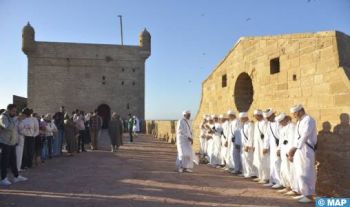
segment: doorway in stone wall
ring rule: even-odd
[[[103,120],[102,129],[107,129],[108,127],[109,122],[111,118],[111,111],[110,107],[106,104],[102,104],[98,106],[97,111],[99,112],[97,112],[98,114],[102,119]]]
[[[243,72],[238,77],[235,84],[234,91],[234,96],[233,94],[235,104],[238,111],[240,112],[244,112],[248,111],[253,101],[254,90],[253,89],[252,79],[251,78],[247,73]]]

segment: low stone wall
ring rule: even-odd
[[[173,120],[146,120],[145,123],[145,130],[147,134],[151,134],[156,138],[160,140],[163,140],[169,143],[175,143],[176,139],[176,125],[177,121]]]

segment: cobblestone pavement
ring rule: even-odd
[[[149,136],[139,135],[134,144],[130,144],[124,139],[125,144],[116,154],[108,151],[108,140],[101,140],[105,150],[91,151],[78,154],[72,157],[65,157],[55,158],[40,166],[22,173],[29,181],[15,184],[9,187],[0,187],[0,207],[72,207],[79,206],[90,207],[99,206],[103,207],[116,206],[126,207],[131,206],[147,206],[151,207],[162,206],[291,206],[314,206],[314,204],[300,205],[293,199],[279,194],[273,190],[246,179],[233,176],[222,170],[210,168],[205,165],[195,166],[194,174],[187,173],[179,174],[175,170],[176,147],[173,145],[155,140]]]

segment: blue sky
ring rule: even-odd
[[[59,0],[54,1],[40,0],[0,0],[0,68],[1,72],[0,91],[0,108],[4,108],[12,99],[13,94],[26,96],[27,70],[27,60],[21,49],[21,29],[29,20],[36,32],[36,40],[41,41],[75,42],[120,44],[120,32],[118,14],[123,15],[124,31],[124,44],[137,45],[139,33],[146,27],[152,35],[152,55],[146,62],[146,119],[174,119],[180,117],[182,109],[190,109],[194,113],[198,110],[201,93],[201,83],[206,78],[239,38],[243,36],[267,35],[332,30],[337,30],[350,34],[350,0],[209,0],[100,0]]]

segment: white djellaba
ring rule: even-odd
[[[241,130],[240,128],[241,136],[242,148],[241,153],[242,165],[243,171],[242,169],[243,176],[247,178],[253,176],[254,176],[253,161],[253,145],[254,131],[254,127],[253,123],[248,120],[245,122],[243,124],[241,120]],[[248,117],[246,112],[241,112],[240,114],[240,118],[244,118]]]
[[[280,178],[281,185],[285,187],[289,187],[294,188],[294,186],[291,181],[292,177],[291,168],[291,164],[287,156],[291,147],[293,143],[295,127],[295,124],[289,121],[284,127],[281,123],[280,125],[280,129],[279,133],[280,137],[280,143],[278,149],[279,150],[280,150],[281,163]],[[279,123],[284,120],[286,116],[284,113],[280,113],[275,119],[276,122]]]
[[[190,120],[189,120],[184,117],[178,121],[177,124],[176,136],[177,156],[176,163],[177,169],[180,173],[184,170],[189,171],[191,172],[193,168],[193,158],[192,142],[189,140],[192,139],[192,130]],[[185,111],[184,110],[183,115],[190,113],[189,111]]]
[[[315,162],[315,147],[317,143],[317,134],[316,123],[314,119],[307,114],[304,114],[298,121],[296,125],[294,146],[296,149],[293,159],[293,163],[295,171],[299,191],[304,197],[298,201],[301,202],[311,202],[306,196],[311,196],[315,194],[316,175]],[[290,113],[295,113],[303,109],[303,105],[296,105],[290,109]]]
[[[281,161],[280,157],[277,156],[277,150],[279,143],[279,124],[274,121],[268,121],[267,126],[267,139],[264,143],[264,149],[269,149],[270,153],[270,174],[269,185],[265,185],[268,186],[274,186],[272,187],[277,188],[281,187],[280,182],[280,165]],[[268,109],[267,111],[263,112],[264,118],[268,118],[273,115],[272,109]]]
[[[234,149],[235,145],[234,141],[236,140],[234,138],[235,134],[234,134],[238,129],[238,127],[239,123],[237,119],[233,119],[235,120],[228,120],[227,123],[226,127],[224,129],[224,133],[227,139],[227,149],[224,158],[226,165],[227,168],[232,170],[235,168],[233,156]],[[230,109],[227,113],[227,115],[234,115],[236,114],[232,111]]]
[[[267,179],[269,181],[270,171],[269,154],[263,154],[263,148],[264,140],[267,139],[266,133],[267,121],[263,119],[261,120],[256,122],[254,128],[254,151],[253,164],[256,168],[257,169],[257,173],[260,183],[266,183]],[[258,109],[254,111],[254,115],[257,116],[257,115],[261,116],[263,115],[262,111]]]
[[[223,121],[222,120],[224,119],[224,115],[220,115],[219,117],[220,121],[220,125],[222,129],[221,136],[221,142],[220,157],[221,161],[220,165],[225,166],[225,170],[229,170],[228,169],[226,166],[226,156],[228,149],[228,139],[227,134],[228,122],[227,120]]]
[[[220,123],[219,122],[215,122],[214,125],[214,131],[215,131],[213,135],[212,150],[212,156],[210,162],[211,165],[215,166],[220,165],[222,164],[221,149],[221,137],[223,130],[223,129]],[[218,117],[213,117],[216,118]]]
[[[207,115],[206,115],[204,116],[203,117],[203,121],[199,128],[200,128],[200,140],[199,138],[200,144],[200,154],[205,155],[207,155],[207,140],[206,138],[207,130],[204,124],[207,119],[208,122],[207,117]]]
[[[209,123],[208,124],[209,129],[206,131],[206,136],[211,138],[207,139],[207,159],[209,163],[207,163],[211,165],[212,161],[211,161],[213,157],[213,134],[211,132],[214,130],[215,126],[213,122],[211,125],[210,121],[213,121],[213,116],[209,116],[208,119]]]

